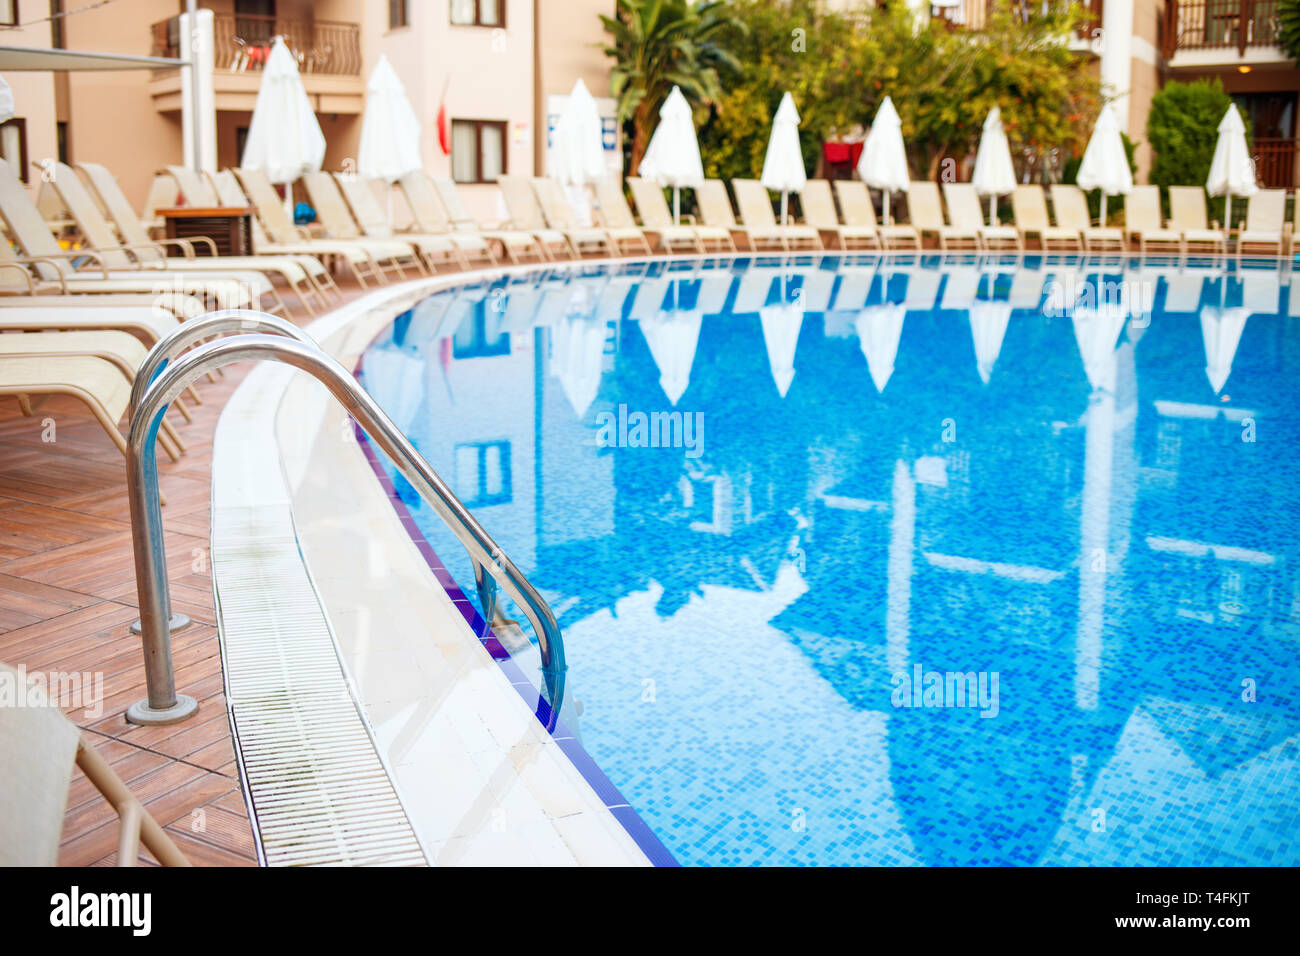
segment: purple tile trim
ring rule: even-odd
[[[664,846],[641,816],[631,806],[611,807],[611,812],[632,838],[645,853],[653,866],[660,867],[677,867],[681,865]]]
[[[603,772],[563,721],[555,720],[551,729],[552,712],[548,703],[499,641],[481,616],[475,603],[467,597],[420,530],[384,468],[378,454],[361,427],[353,421],[354,433],[361,449],[408,535],[439,583],[444,589],[471,629],[543,726],[628,834],[654,866],[681,866],[676,859]],[[358,360],[352,374],[359,376],[362,360]]]

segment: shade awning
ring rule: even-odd
[[[58,49],[45,49],[9,46],[0,46],[0,72],[21,71],[98,71],[172,68],[187,66],[187,61],[174,58],[143,56]]]

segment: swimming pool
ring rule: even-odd
[[[663,261],[536,271],[439,292],[398,318],[363,356],[362,382],[546,597],[563,626],[581,744],[678,860],[684,864],[1293,865],[1300,862],[1297,742],[1300,731],[1300,478],[1300,295],[1287,268],[1236,263],[1039,258],[821,257]],[[454,579],[474,593],[464,552],[398,477],[400,497]]]

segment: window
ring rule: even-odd
[[[501,295],[493,295],[476,304],[472,312],[460,323],[453,336],[453,358],[460,359],[497,356],[510,354],[511,348],[510,334],[500,329],[509,298]],[[491,329],[489,329],[489,313],[491,313]]]
[[[25,118],[12,118],[0,124],[0,155],[11,167],[23,183],[28,182],[27,141],[26,143]]]
[[[504,0],[451,0],[451,23],[455,25],[467,25],[497,27],[504,27]]]
[[[512,500],[512,490],[510,468],[510,444],[507,440],[487,443],[459,444],[455,446],[455,493],[465,506],[469,508],[508,503]]]
[[[408,0],[389,0],[389,30],[410,26]]]
[[[502,121],[470,120],[452,120],[452,176],[455,181],[461,183],[494,183],[497,177],[506,173],[506,157],[505,153],[506,123]]]
[[[19,22],[18,0],[0,0],[0,26],[17,26]]]

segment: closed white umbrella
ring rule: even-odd
[[[1201,324],[1207,364],[1205,370],[1210,383],[1216,394],[1222,391],[1231,373],[1233,363],[1250,311],[1243,307],[1223,308],[1211,305],[1201,311]]]
[[[688,387],[703,316],[702,300],[698,296],[693,309],[679,309],[682,280],[672,280],[662,276],[640,280],[636,287],[629,316],[638,323],[660,375],[659,382],[671,404],[676,405]]]
[[[566,317],[558,320],[552,327],[552,350],[550,366],[551,374],[559,379],[566,398],[580,419],[585,417],[598,392],[603,370],[603,360],[607,331],[606,322],[580,317]]]
[[[1094,390],[1113,392],[1115,380],[1115,364],[1114,353],[1121,332],[1128,318],[1127,296],[1122,286],[1118,301],[1103,301],[1094,306],[1076,307],[1073,316],[1073,325],[1075,337],[1089,382]]]
[[[1236,104],[1229,106],[1218,127],[1219,134],[1206,186],[1211,196],[1226,195],[1225,208],[1226,231],[1230,235],[1232,216],[1231,202],[1234,195],[1249,197],[1257,192],[1255,168],[1246,143],[1245,129]]]
[[[4,79],[0,76],[0,123],[4,122],[12,118],[15,114],[15,104],[12,90]]]
[[[281,38],[277,37],[267,59],[249,127],[242,163],[245,168],[263,170],[272,183],[288,186],[306,173],[319,170],[323,162],[326,148],[325,139],[299,76],[297,62]],[[290,192],[286,190],[286,204],[291,207]]]
[[[763,307],[759,310],[761,326],[772,375],[781,397],[785,398],[795,374],[794,359],[805,310],[803,296],[801,295],[793,302],[782,302],[776,305]]]
[[[989,225],[997,225],[996,210],[996,197],[1012,193],[1017,184],[1010,150],[998,107],[994,107],[989,113],[983,125],[971,182],[978,193],[989,197]]]
[[[598,106],[581,78],[575,82],[552,132],[551,147],[547,154],[547,173],[564,187],[571,203],[575,205],[580,224],[586,226],[591,224],[590,204],[586,193],[586,185],[602,181],[607,174],[603,143],[603,131]]]
[[[870,373],[879,393],[883,391],[893,372],[903,324],[906,314],[906,307],[901,304],[886,304],[863,308],[855,322],[855,328],[859,337],[861,350],[867,361]]]
[[[665,310],[640,321],[640,327],[660,374],[660,385],[671,404],[675,406],[689,386],[691,372],[697,348],[702,316],[698,310],[669,311]]]
[[[380,180],[388,184],[388,211],[390,226],[392,219],[391,185],[406,174],[423,167],[420,151],[420,124],[397,74],[385,56],[381,55],[369,79],[358,154],[358,172],[363,178]]]
[[[400,79],[386,57],[382,55],[369,77],[358,155],[358,172],[363,177],[392,183],[408,173],[419,169],[423,166],[420,151],[420,123],[410,103]]]
[[[800,118],[790,93],[785,91],[774,117],[760,182],[767,188],[781,193],[781,224],[785,225],[789,192],[802,190],[806,183],[806,174],[798,133]]]
[[[644,178],[673,189],[673,207],[674,225],[679,224],[679,191],[683,188],[695,188],[703,185],[704,173],[691,108],[678,87],[674,87],[660,110],[660,120],[638,168],[638,174]]]
[[[884,224],[889,225],[891,220],[890,199],[893,191],[908,192],[910,177],[901,130],[901,121],[890,97],[886,96],[879,108],[868,135],[857,168],[858,175],[867,185],[885,192]]]
[[[1133,186],[1132,174],[1118,124],[1110,107],[1106,105],[1102,108],[1077,173],[1077,185],[1084,190],[1101,189],[1100,221],[1104,227],[1106,220],[1107,195],[1129,194]]]
[[[1011,314],[1011,304],[1003,302],[979,301],[972,304],[969,310],[969,319],[980,378],[985,385],[989,383],[992,371],[999,356]]]

